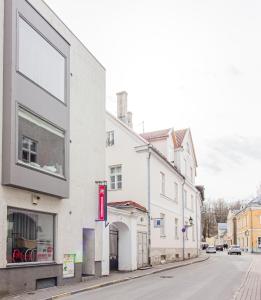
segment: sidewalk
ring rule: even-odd
[[[25,293],[22,294],[9,296],[2,298],[4,300],[9,300],[13,299],[20,300],[51,300],[83,292],[89,290],[95,289],[106,286],[138,278],[172,269],[178,268],[207,260],[210,257],[204,254],[200,256],[200,257],[184,261],[177,262],[154,266],[151,268],[144,270],[138,270],[131,272],[117,272],[113,273],[106,277],[94,278],[88,281],[70,285],[54,287]]]
[[[260,255],[256,255],[247,272],[238,291],[235,295],[234,300],[260,300],[261,298],[261,257]]]

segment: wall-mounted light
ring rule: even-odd
[[[40,196],[35,194],[32,194],[32,204],[34,205],[38,205],[39,199],[40,201]]]

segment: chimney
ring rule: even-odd
[[[117,96],[117,118],[131,128],[133,128],[132,119],[132,113],[127,111],[128,104],[127,99],[127,97],[128,95],[126,91],[123,91],[116,94]]]
[[[126,124],[127,122],[127,92],[123,91],[118,93],[117,94],[117,118],[119,119]]]
[[[127,112],[127,125],[131,128],[133,128],[132,119],[132,112]]]

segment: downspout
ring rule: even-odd
[[[185,228],[185,214],[184,199],[184,190],[185,178],[182,184],[182,220],[183,228]],[[185,260],[185,232],[183,232],[183,236],[182,251],[183,249],[182,253],[183,251],[182,255],[182,259]]]
[[[197,243],[197,256],[199,256],[199,245],[198,230],[198,197],[196,197],[196,229]]]
[[[150,167],[151,149],[151,145],[148,145],[147,165],[147,192],[148,200],[147,198],[148,203],[147,204],[148,206],[147,211],[148,209],[147,215],[148,213],[148,263],[150,267],[151,265],[151,193],[150,174]]]
[[[251,253],[255,252],[253,250],[253,218],[252,211],[252,207],[250,207],[251,215]]]

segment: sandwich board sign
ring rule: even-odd
[[[63,267],[63,278],[70,278],[75,276],[75,254],[64,254]]]

